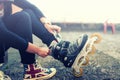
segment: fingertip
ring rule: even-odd
[[[47,54],[50,55],[51,51],[50,49]]]

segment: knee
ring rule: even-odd
[[[16,15],[17,19],[16,17],[17,22],[16,26],[22,25],[20,26],[22,27],[17,28],[22,30],[25,29],[29,29],[27,28],[31,29],[31,19],[30,15],[26,12],[25,11],[21,11],[21,12],[16,13],[17,17]],[[23,27],[24,27],[24,28],[23,29]]]
[[[30,20],[30,16],[27,12],[23,11],[16,13],[17,17],[18,15],[18,20],[22,19],[23,20]]]
[[[34,14],[34,12],[30,9],[26,9],[23,11],[29,14]]]
[[[35,16],[37,15],[30,9],[25,9],[24,12],[28,13],[30,15],[31,19],[36,18]]]

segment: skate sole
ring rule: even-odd
[[[88,53],[87,54],[83,54],[85,53],[85,49],[87,45],[89,40],[87,40],[86,44],[84,46],[81,51],[76,58],[72,66],[73,69],[77,68],[77,66],[82,64],[84,60],[82,60],[81,64],[79,64],[79,60],[82,58],[85,58],[86,57]],[[78,70],[79,70],[79,69],[78,68]]]

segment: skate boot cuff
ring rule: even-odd
[[[63,63],[64,63],[64,59],[66,56],[68,52],[67,48],[69,47],[70,42],[68,41],[62,41],[60,42],[53,47],[51,47],[51,56],[52,56],[56,59],[62,62]]]

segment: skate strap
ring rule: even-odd
[[[54,30],[54,35],[57,40],[57,42],[60,42],[62,39],[61,35],[59,35],[61,34],[57,32],[55,31]]]

